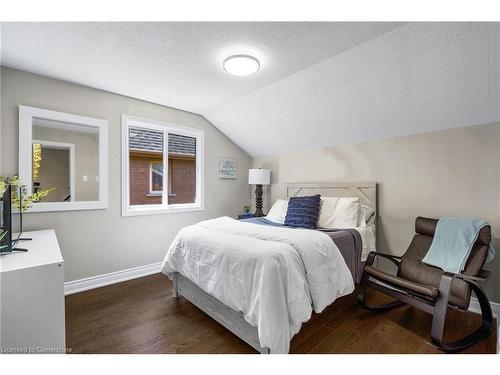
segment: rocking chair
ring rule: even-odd
[[[482,228],[468,258],[463,272],[459,274],[446,272],[439,268],[422,263],[422,260],[430,248],[436,228],[438,220],[429,218],[417,217],[415,224],[415,234],[409,247],[402,257],[371,251],[366,262],[360,285],[359,301],[364,307],[374,310],[382,310],[394,308],[405,304],[409,304],[433,315],[431,334],[432,343],[439,349],[445,352],[456,352],[461,351],[489,336],[493,329],[493,319],[491,307],[487,296],[478,283],[486,281],[489,276],[489,271],[483,269],[486,256],[491,239],[491,230],[489,226]],[[448,307],[467,312],[471,298],[471,289],[475,293],[481,309],[482,319],[481,325],[476,331],[457,341],[449,343],[444,343],[443,338],[447,311]],[[396,299],[392,302],[380,305],[370,305],[366,303],[366,293],[368,286],[378,290]],[[373,263],[376,257],[388,259],[397,266],[397,274],[393,275],[382,271],[374,267]]]

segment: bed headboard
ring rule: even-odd
[[[378,216],[377,203],[377,186],[375,182],[371,182],[330,182],[308,183],[289,183],[285,184],[285,197],[287,198],[297,196],[320,194],[325,197],[359,197],[361,203],[365,204],[375,209]]]

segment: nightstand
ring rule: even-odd
[[[238,216],[238,220],[245,219],[253,218],[255,216],[252,214],[249,215],[241,214],[239,215]]]

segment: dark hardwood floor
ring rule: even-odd
[[[163,275],[158,274],[72,295],[66,296],[66,326],[67,346],[71,348],[73,353],[256,353],[252,348],[183,298],[173,299],[170,281]],[[414,308],[407,306],[384,312],[370,312],[358,306],[353,294],[339,299],[321,314],[313,316],[293,339],[291,345],[291,353],[441,353],[428,343],[431,321],[431,316]],[[455,339],[473,330],[479,323],[479,318],[476,314],[450,311],[446,334],[448,339]],[[496,353],[496,330],[488,339],[468,349],[465,353]],[[385,296],[373,291],[369,300],[384,300]]]

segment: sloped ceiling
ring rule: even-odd
[[[500,121],[499,69],[498,50],[498,25],[476,24],[409,24],[312,66],[205,113],[207,118],[252,155],[256,156],[306,148],[343,143]]]
[[[253,156],[276,153],[297,149],[498,121],[499,117],[498,100],[498,56],[499,24],[471,23],[415,23],[409,24],[387,23],[2,23],[2,64],[7,66],[202,114],[236,143]],[[247,78],[230,76],[222,70],[222,59],[234,53],[252,53],[261,60],[261,71]]]

